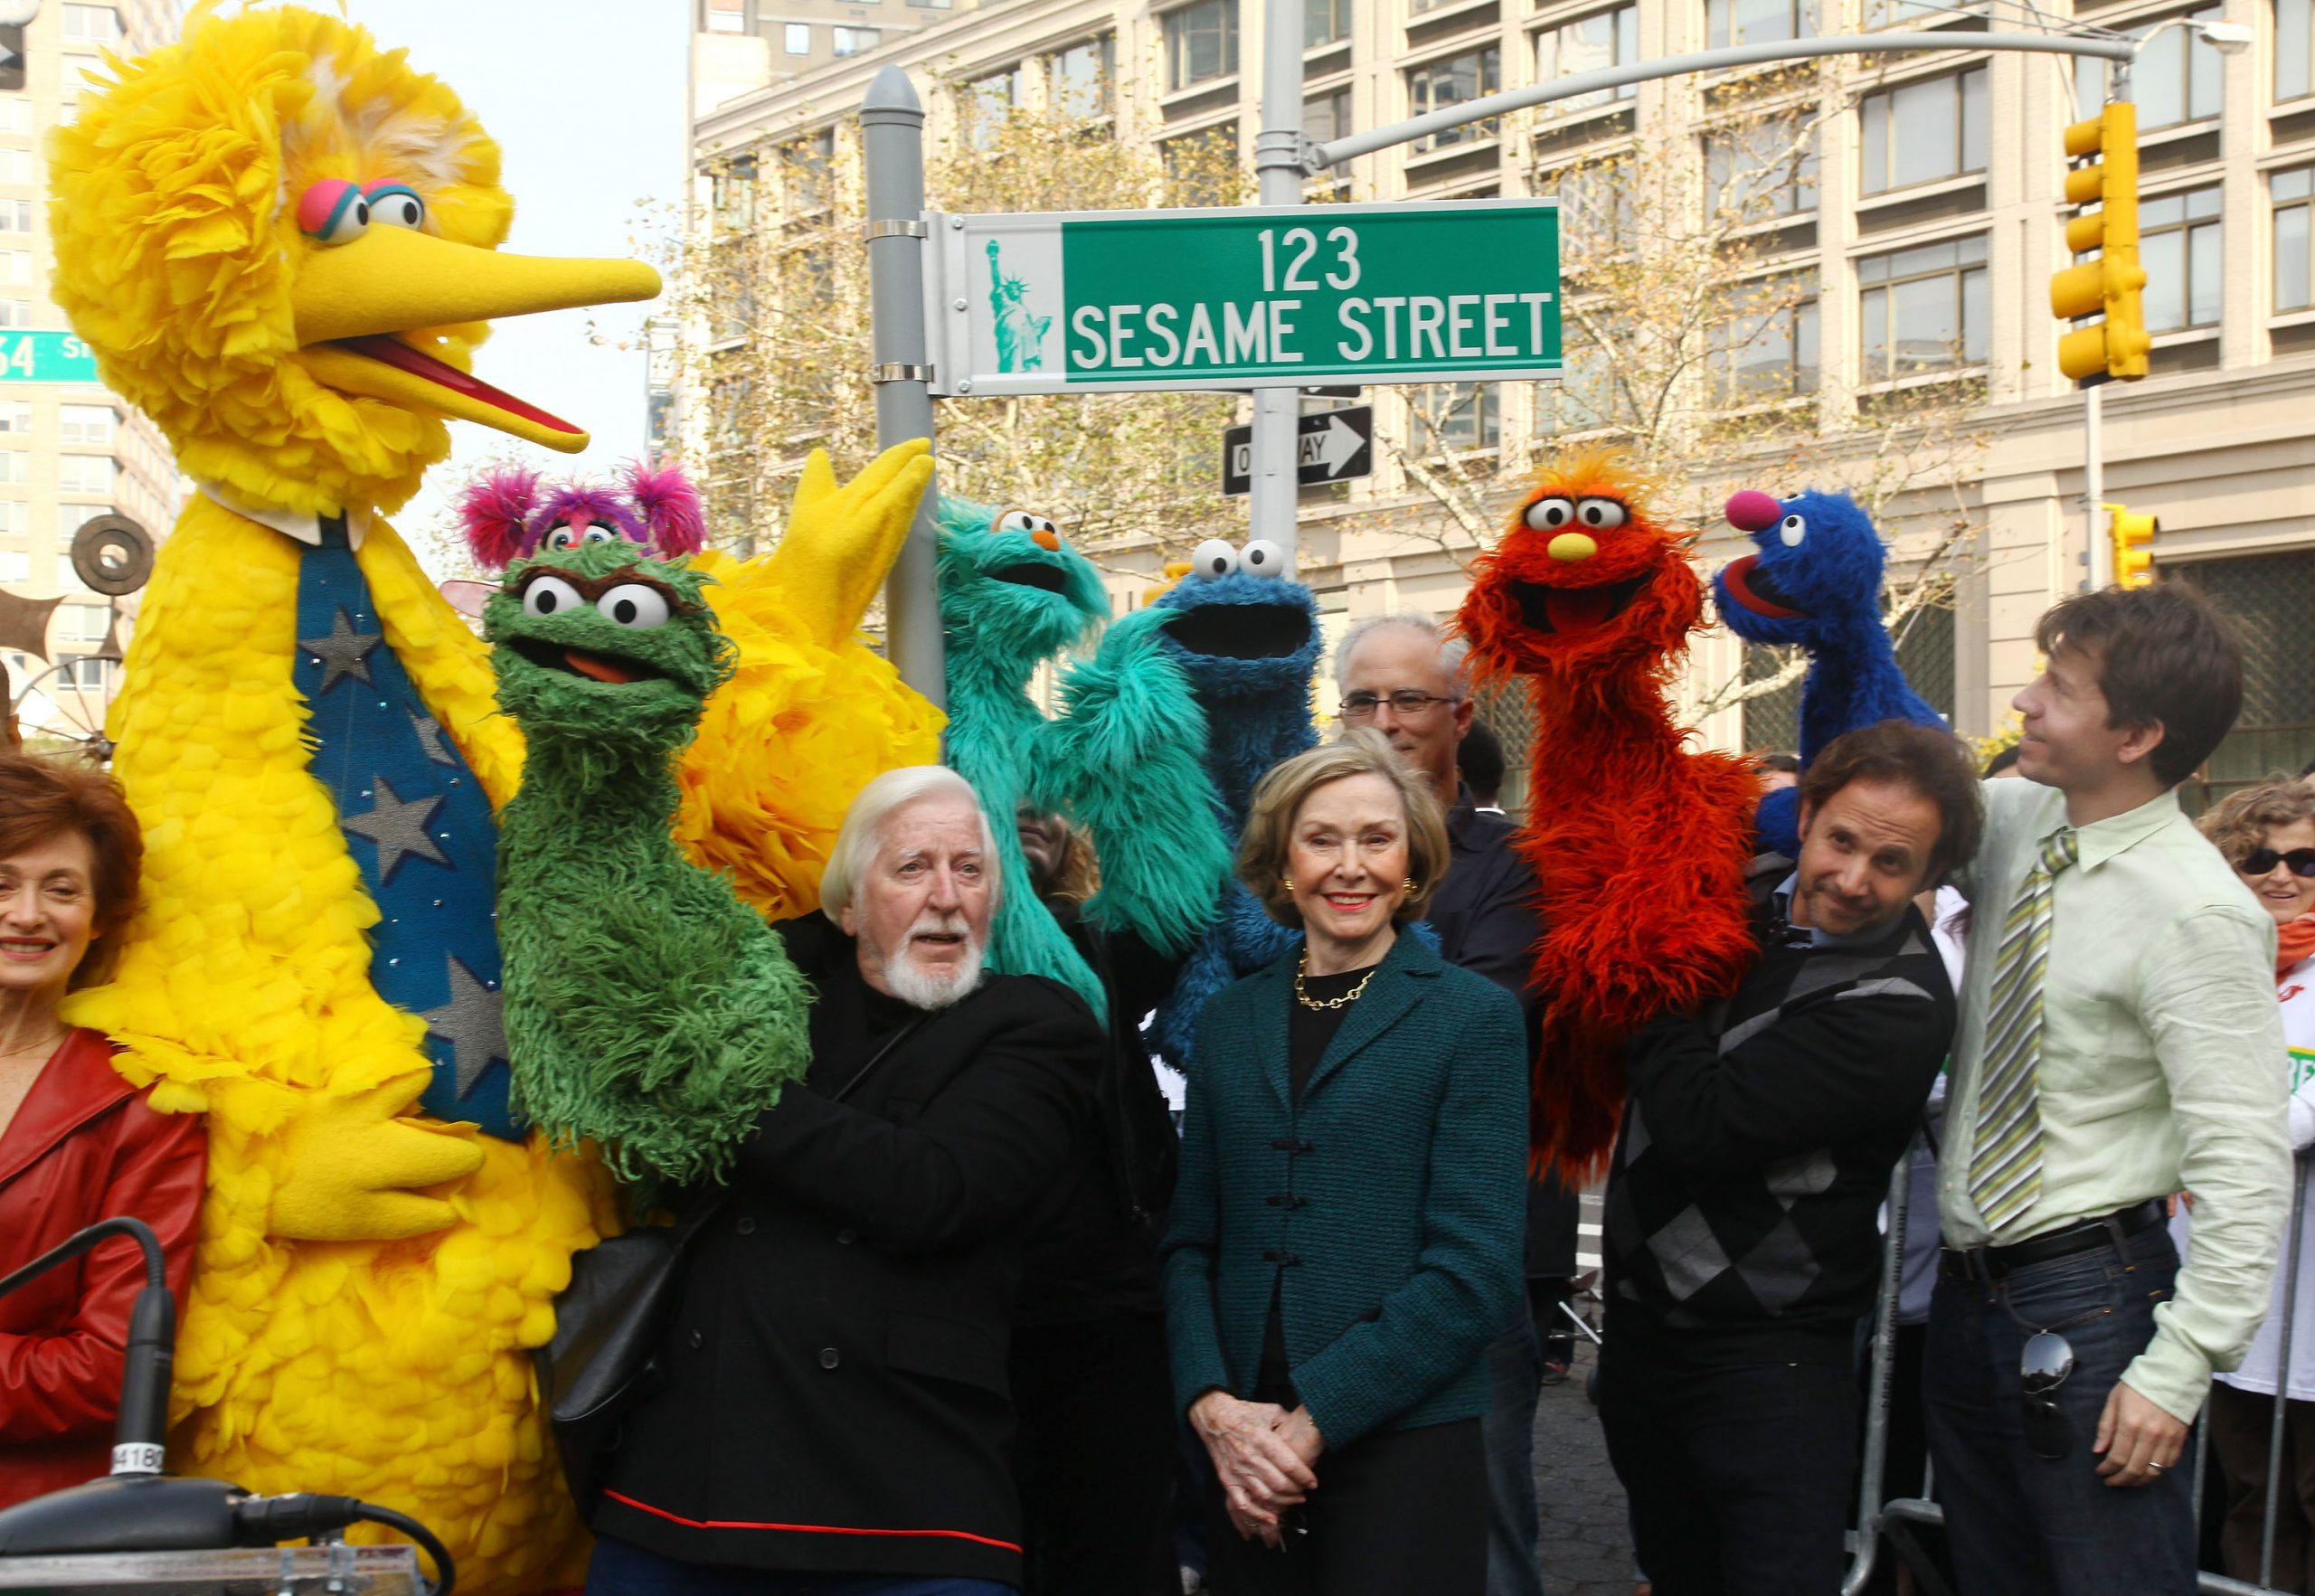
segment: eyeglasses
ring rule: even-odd
[[[2287,864],[2293,874],[2301,878],[2315,878],[2315,848],[2301,847],[2282,854],[2270,847],[2262,847],[2253,852],[2236,864],[2238,872],[2248,876],[2263,876],[2272,872],[2279,863]]]
[[[2068,1341],[2055,1332],[2042,1330],[2027,1338],[2021,1353],[2021,1419],[2025,1440],[2036,1457],[2052,1461],[2064,1460],[2072,1451],[2073,1435],[2055,1395],[2074,1369],[2074,1355]]]
[[[1357,722],[1371,720],[1381,705],[1387,704],[1397,719],[1411,720],[1429,714],[1434,705],[1458,703],[1454,697],[1428,694],[1411,690],[1403,690],[1384,696],[1370,693],[1355,693],[1343,697],[1338,705],[1339,718],[1346,722]]]

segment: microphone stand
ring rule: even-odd
[[[142,1253],[146,1280],[132,1305],[110,1470],[107,1477],[0,1510],[0,1562],[13,1556],[200,1551],[279,1545],[281,1541],[331,1536],[356,1521],[373,1522],[398,1529],[430,1553],[439,1572],[432,1596],[450,1596],[456,1581],[453,1562],[436,1536],[409,1516],[353,1498],[301,1494],[260,1497],[230,1482],[165,1474],[168,1395],[173,1370],[175,1314],[162,1249],[148,1224],[126,1215],[93,1223],[0,1281],[0,1297],[117,1236],[133,1240]]]

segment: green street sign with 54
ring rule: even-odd
[[[1557,211],[1553,202],[1523,200],[929,217],[928,301],[936,394],[959,395],[1299,386],[1346,380],[1371,383],[1554,378],[1561,363]]]

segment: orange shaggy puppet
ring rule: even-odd
[[[1458,619],[1479,681],[1526,680],[1536,723],[1527,817],[1516,842],[1538,875],[1544,934],[1536,948],[1536,981],[1548,998],[1530,1106],[1534,1161],[1579,1181],[1595,1174],[1616,1137],[1624,1092],[1623,1044],[1634,1030],[1665,1010],[1694,1006],[1731,991],[1753,953],[1743,883],[1760,784],[1751,766],[1730,755],[1688,750],[1668,699],[1668,684],[1702,619],[1702,587],[1679,535],[1651,517],[1612,454],[1565,458],[1543,470],[1498,549],[1482,557]]]

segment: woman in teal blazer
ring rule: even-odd
[[[1221,1596],[1293,1591],[1301,1596],[1478,1596],[1485,1586],[1487,1488],[1479,1421],[1490,1399],[1484,1350],[1522,1308],[1527,1058],[1517,1001],[1495,983],[1450,966],[1406,927],[1418,919],[1450,855],[1435,799],[1375,733],[1361,732],[1280,764],[1258,789],[1241,851],[1240,875],[1274,916],[1306,931],[1302,949],[1215,996],[1199,1019],[1165,1268],[1169,1340],[1176,1394],[1210,1452],[1224,1490],[1208,1525],[1211,1572]]]

